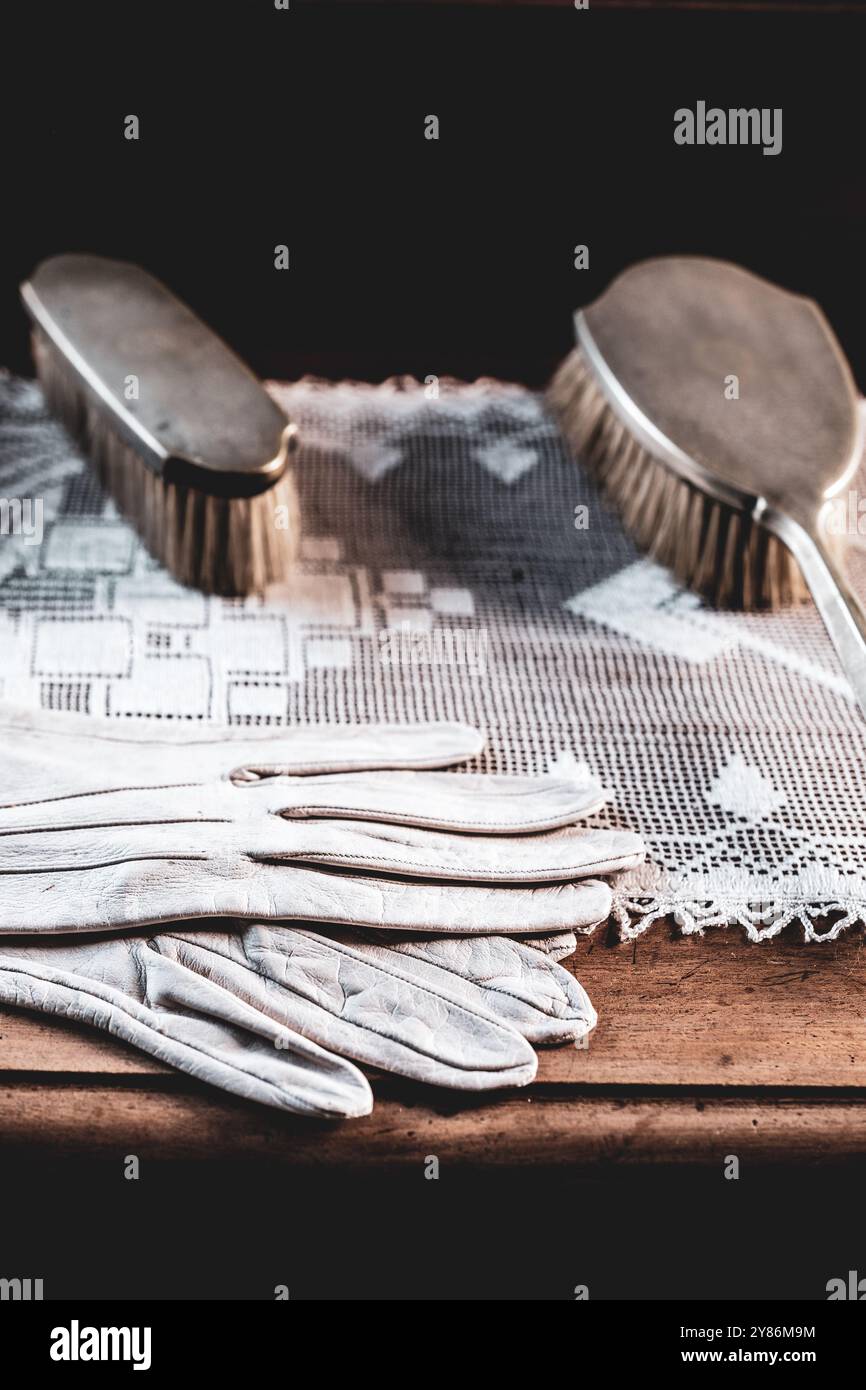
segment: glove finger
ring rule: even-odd
[[[295,822],[310,818],[344,819],[473,834],[531,834],[564,827],[599,810],[609,798],[583,764],[570,774],[521,777],[403,771],[300,777],[269,776],[233,783],[226,777],[208,783],[200,768],[185,769],[178,763],[162,770],[164,781],[160,786],[137,783],[135,769],[126,769],[114,779],[112,790],[64,793],[52,777],[49,795],[39,796],[34,786],[18,788],[15,799],[0,806],[0,845],[5,836],[77,829],[95,831],[165,825],[187,826],[254,821],[263,831],[270,815]],[[107,771],[103,783],[112,785],[112,774]]]
[[[597,1015],[584,989],[572,975],[535,947],[501,936],[462,938],[407,938],[396,941],[366,940],[359,934],[328,933],[340,941],[347,941],[355,952],[380,965],[385,970],[392,969],[465,1000],[473,999],[475,1006],[512,1025],[533,1045],[557,1044],[582,1039],[597,1024]],[[272,935],[278,937],[281,929],[275,928]]]
[[[364,724],[304,726],[276,735],[272,731],[252,742],[249,730],[234,730],[229,759],[222,755],[221,772],[233,767],[238,770],[233,780],[255,780],[283,775],[317,775],[351,773],[356,770],[441,768],[473,759],[481,754],[486,744],[486,735],[476,728],[456,722],[443,721],[417,724],[369,725]]]
[[[163,1062],[232,1093],[297,1114],[331,1117],[363,1116],[372,1110],[372,1094],[365,1077],[348,1061],[332,1055],[307,1038],[290,1034],[269,1018],[196,973],[188,971],[139,938],[75,945],[13,947],[0,952],[0,1000],[16,1006],[71,1018],[109,1032]]]
[[[122,762],[130,755],[140,764],[160,762],[160,750],[166,750],[170,765],[184,764],[188,753],[195,766],[214,776],[225,775],[233,767],[261,767],[269,771],[280,764],[300,774],[360,768],[440,767],[477,757],[487,742],[483,731],[456,721],[384,724],[308,725],[280,731],[209,725],[149,725],[105,720],[69,713],[48,713],[0,702],[0,731],[13,746],[23,746],[32,739],[37,748],[54,741],[59,749],[68,749],[70,758],[87,765],[99,752],[107,759],[112,748],[118,750],[113,760]]]
[[[249,912],[244,915],[438,934],[467,935],[482,934],[529,935],[595,927],[610,915],[612,892],[607,882],[592,879],[534,887],[501,887],[470,884],[447,884],[379,879],[296,868],[281,876],[278,866],[260,865],[274,910],[270,914]]]
[[[200,972],[275,1022],[320,1044],[324,1048],[364,1064],[432,1084],[465,1090],[482,1090],[528,1083],[535,1075],[537,1060],[527,1040],[503,1019],[495,1017],[484,1006],[479,992],[465,989],[459,994],[443,971],[419,969],[413,961],[385,960],[353,941],[342,942],[311,931],[254,926],[239,934],[164,934],[159,938],[161,950],[170,950],[188,970]]]
[[[362,773],[271,781],[265,789],[269,809],[287,818],[319,817],[345,817],[353,820],[380,821],[445,830],[491,834],[530,833],[562,827],[599,810],[609,797],[584,766],[573,774],[566,777],[547,774],[529,777],[471,774],[399,772]]]
[[[526,944],[542,952],[555,961],[560,961],[574,954],[577,946],[576,938],[574,932],[564,932],[553,935],[526,938]]]
[[[59,872],[16,875],[14,893],[4,892],[0,898],[0,933],[21,935],[134,928],[186,919],[229,917],[289,920],[429,933],[534,935],[596,926],[610,915],[612,896],[608,883],[594,879],[535,887],[504,887],[397,880],[268,863],[254,863],[241,856],[216,856],[205,865],[179,855]]]
[[[59,872],[140,860],[178,857],[202,861],[244,849],[251,859],[316,864],[433,879],[502,882],[540,882],[606,875],[641,863],[645,846],[635,833],[606,828],[578,830],[571,827],[555,832],[509,838],[425,830],[417,827],[323,819],[286,822],[282,817],[266,813],[241,827],[219,814],[219,798],[202,796],[196,806],[185,806],[189,816],[180,817],[178,806],[164,819],[148,820],[139,796],[137,814],[132,792],[118,798],[130,801],[124,813],[112,796],[111,815],[102,823],[95,799],[103,806],[107,798],[75,798],[63,803],[68,815],[61,821],[55,808],[42,807],[30,812],[30,823],[11,826],[0,812],[0,882],[24,873]]]
[[[53,797],[124,787],[145,787],[232,777],[250,781],[279,774],[310,774],[381,768],[438,768],[472,759],[482,751],[487,738],[480,730],[455,722],[391,725],[302,726],[276,734],[270,729],[254,730],[213,726],[121,724],[68,713],[47,713],[0,704],[0,738],[8,748],[0,806],[43,795]]]
[[[521,883],[572,880],[616,872],[640,864],[646,851],[638,834],[613,829],[565,830],[546,834],[515,837],[466,835],[409,827],[323,820],[293,823],[284,849],[273,827],[267,827],[265,836],[256,835],[251,858],[330,865],[334,867],[416,877],[428,880]]]

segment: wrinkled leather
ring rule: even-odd
[[[573,928],[594,926],[610,913],[610,888],[596,876],[639,863],[644,846],[629,832],[575,826],[607,799],[586,768],[542,777],[491,777],[434,770],[478,755],[485,741],[479,731],[453,724],[264,731],[130,727],[0,708],[4,760],[0,789],[0,1001],[86,1021],[215,1086],[293,1113],[332,1116],[366,1115],[373,1105],[369,1083],[357,1063],[443,1086],[476,1091],[529,1082],[537,1070],[533,1046],[580,1039],[595,1025],[596,1015],[582,987],[556,962],[574,948]],[[533,934],[536,945],[509,939],[506,934]]]
[[[485,741],[479,732],[458,724],[297,728],[275,735],[268,730],[122,726],[74,716],[41,714],[0,708],[0,738],[5,749],[0,789],[0,934],[31,934],[123,929],[220,916],[449,934],[548,933],[594,926],[610,914],[610,887],[596,876],[640,863],[644,846],[630,831],[576,828],[574,822],[603,806],[606,795],[583,765],[566,775],[494,777],[431,770],[478,755]]]
[[[117,936],[0,943],[0,999],[17,1006],[65,1016],[99,1027],[193,1076],[240,1095],[297,1114],[346,1117],[367,1114],[373,1108],[370,1084],[354,1062],[443,1086],[476,1091],[530,1082],[538,1062],[532,1046],[581,1039],[596,1023],[595,1011],[581,986],[552,958],[570,945],[567,937],[540,944],[548,950],[501,937],[411,939],[341,930],[323,932],[266,924],[236,925],[230,930],[191,931],[182,925],[153,937]]]

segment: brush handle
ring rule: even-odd
[[[777,531],[796,558],[863,713],[866,718],[866,610],[848,582],[837,561],[832,558],[816,526],[809,528],[789,522]]]

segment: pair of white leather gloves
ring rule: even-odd
[[[365,1115],[373,1107],[369,1083],[355,1063],[469,1091],[524,1084],[536,1074],[534,1045],[580,1040],[597,1019],[583,988],[556,961],[575,949],[573,931],[605,921],[611,906],[610,887],[598,877],[640,863],[644,846],[632,832],[574,827],[604,804],[606,795],[584,767],[566,775],[500,777],[433,771],[477,756],[484,744],[481,733],[458,724],[300,728],[286,732],[165,726],[158,731],[68,715],[47,715],[0,708],[0,1001],[88,1021],[200,1079],[290,1112],[332,1117]]]

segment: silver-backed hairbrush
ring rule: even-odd
[[[838,502],[863,457],[866,412],[842,350],[819,306],[733,264],[701,257],[671,256],[641,262],[625,270],[594,303],[576,315],[577,347],[559,369],[547,394],[572,448],[587,461],[620,509],[625,525],[640,545],[713,604],[747,609],[778,606],[811,592],[864,713],[866,709],[866,612],[844,575],[845,528],[839,525]]]
[[[82,445],[122,513],[134,524],[151,553],[185,584],[224,595],[244,595],[285,578],[296,556],[299,532],[299,507],[289,459],[297,444],[297,431],[248,367],[197,316],[159,281],[136,265],[91,255],[67,254],[43,260],[20,291],[33,326],[33,350],[37,371],[49,407]]]

